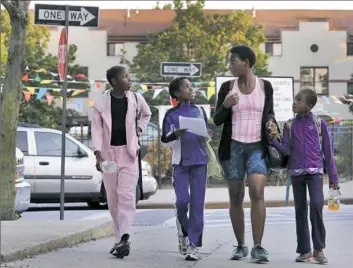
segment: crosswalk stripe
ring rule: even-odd
[[[279,208],[268,208],[267,211],[266,221],[266,225],[272,225],[279,224],[277,225],[291,224],[295,223],[295,211],[293,207],[283,207]],[[229,217],[229,213],[227,209],[216,209],[212,210],[207,210],[204,215],[205,223],[205,227],[231,227],[231,222]],[[348,221],[353,222],[353,206],[345,206],[343,205],[339,211],[328,211],[327,207],[324,208],[323,218],[325,222],[344,222]],[[245,225],[247,226],[251,225],[250,213],[250,209],[245,209]],[[174,226],[176,221],[175,217],[174,217],[165,221],[163,225]],[[309,211],[308,213],[308,220],[309,218]]]

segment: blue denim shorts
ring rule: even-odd
[[[231,156],[229,160],[225,160],[220,162],[224,172],[224,176],[227,181],[235,181],[244,180],[246,175],[258,174],[267,175],[269,170],[265,157],[263,156],[264,150],[263,146],[261,142],[251,143],[244,143],[233,140],[231,142]]]

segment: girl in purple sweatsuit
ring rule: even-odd
[[[205,194],[207,183],[207,164],[208,160],[205,145],[205,138],[194,134],[184,129],[180,129],[179,121],[180,117],[199,118],[205,120],[206,127],[208,126],[207,117],[204,110],[199,108],[193,103],[196,93],[192,90],[190,81],[182,77],[178,77],[171,82],[169,86],[169,92],[172,98],[178,99],[178,106],[170,109],[165,115],[163,122],[161,141],[173,149],[173,155],[172,159],[173,169],[173,185],[176,196],[176,201],[175,205],[177,214],[176,220],[178,232],[179,246],[179,250],[182,255],[186,255],[186,260],[195,261],[199,260],[199,253],[198,249],[202,244],[202,236],[204,224],[204,210]]]
[[[296,96],[292,108],[296,116],[285,123],[283,131],[283,140],[272,139],[272,144],[279,150],[282,155],[289,155],[288,171],[291,177],[295,205],[296,219],[297,245],[297,252],[299,255],[296,259],[297,262],[306,262],[312,259],[320,263],[327,263],[328,261],[324,253],[326,232],[323,220],[323,208],[324,204],[323,183],[324,168],[328,172],[330,188],[338,189],[338,179],[327,126],[324,120],[321,120],[311,113],[312,108],[317,104],[317,95],[313,90],[307,89],[302,89]],[[307,198],[307,187],[309,191],[310,201],[310,218],[312,226],[312,235],[314,251],[312,254],[311,247],[309,229],[307,218],[308,211]],[[269,136],[274,137],[275,131]]]

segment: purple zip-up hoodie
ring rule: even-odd
[[[338,184],[338,179],[337,172],[333,154],[331,148],[329,135],[327,126],[325,121],[321,119],[321,126],[322,144],[320,147],[320,141],[314,116],[311,112],[306,116],[302,117],[298,115],[293,119],[291,127],[291,136],[289,136],[289,128],[287,122],[284,126],[283,131],[283,141],[280,143],[277,139],[273,139],[271,143],[282,155],[289,155],[288,171],[290,176],[297,176],[309,174],[324,174],[324,164],[328,173],[330,183]]]
[[[204,118],[207,129],[208,127],[208,120],[205,112],[202,107],[201,109],[203,113],[202,115],[198,107],[194,104],[179,104],[177,107],[169,109],[166,113],[163,122],[162,131],[162,135],[161,139],[162,143],[173,149],[172,164],[175,164],[184,166],[199,165],[206,165],[208,160],[204,140],[205,142],[205,138],[196,135],[190,132],[186,132],[185,134],[178,138],[173,133],[174,130],[180,128],[179,123],[179,116],[194,118]]]

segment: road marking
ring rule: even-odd
[[[266,225],[278,225],[295,224],[295,211],[293,207],[281,207],[279,208],[268,208],[267,211],[266,221]],[[224,209],[214,209],[205,211],[204,217],[205,223],[205,227],[231,227],[231,222],[229,217],[228,210]],[[324,222],[340,222],[345,221],[353,222],[353,206],[346,206],[342,205],[341,210],[336,212],[332,212],[328,211],[327,207],[324,208]],[[251,226],[250,209],[246,208],[248,209],[244,209],[245,213],[245,226]],[[177,218],[173,217],[164,222],[162,226],[175,226]],[[309,218],[309,212],[308,214],[308,220]]]

